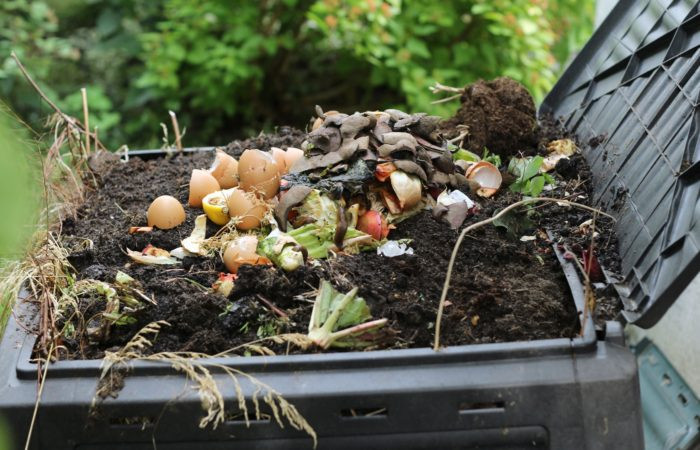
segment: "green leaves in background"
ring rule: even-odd
[[[591,31],[594,1],[562,0],[444,0],[262,0],[258,2],[231,2],[227,0],[157,0],[145,2],[134,0],[6,0],[0,3],[0,93],[22,117],[37,127],[48,110],[20,76],[8,53],[14,49],[45,91],[69,114],[81,116],[79,89],[87,86],[92,114],[91,123],[99,127],[101,136],[108,146],[159,147],[161,135],[160,122],[168,122],[167,110],[176,110],[181,126],[187,126],[186,145],[217,144],[283,123],[303,127],[317,103],[327,109],[360,110],[393,106],[451,116],[457,103],[431,105],[435,98],[426,88],[435,82],[459,87],[477,79],[509,75],[526,85],[539,100],[551,87],[571,54],[585,42]]]

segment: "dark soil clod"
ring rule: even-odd
[[[450,138],[458,136],[457,125],[467,125],[469,133],[465,141],[465,147],[480,155],[485,148],[506,158],[521,152],[528,155],[537,143],[536,134],[537,128],[536,111],[534,101],[525,87],[511,78],[502,77],[491,81],[479,81],[467,86],[460,99],[461,105],[454,117],[444,122],[441,127],[444,134]]]

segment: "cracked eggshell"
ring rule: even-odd
[[[278,173],[280,177],[287,173],[288,169],[286,162],[286,157],[285,159],[286,152],[278,147],[272,147],[270,152],[274,159],[277,165],[278,169]]]
[[[234,187],[238,185],[238,162],[237,160],[220,149],[217,149],[215,159],[209,171],[211,174],[217,181],[222,189],[226,189]]]
[[[467,179],[478,183],[480,187],[477,191],[477,195],[484,197],[490,197],[496,193],[499,190],[502,183],[502,176],[498,168],[489,162],[481,161],[471,166],[465,175]]]
[[[236,227],[240,230],[249,230],[260,226],[264,217],[268,210],[268,205],[263,201],[251,193],[246,192],[239,188],[234,188],[227,191],[227,200],[228,212],[231,218],[237,219]]]
[[[275,160],[271,154],[255,149],[249,149],[244,151],[239,160],[238,172],[239,178],[239,187],[248,192],[253,192],[267,199],[274,197],[278,192],[280,184],[280,179],[278,166]]]
[[[288,147],[285,153],[285,163],[288,171],[293,165],[299,159],[304,157],[304,153],[301,149],[293,147]]]
[[[227,269],[232,273],[237,273],[239,267],[244,264],[249,264],[253,265],[260,264],[269,264],[269,260],[266,258],[257,254],[256,252],[258,244],[258,237],[250,234],[245,236],[241,236],[229,243],[223,255],[223,261]]]
[[[189,196],[188,203],[190,206],[200,208],[202,205],[202,201],[205,196],[213,192],[220,190],[219,184],[212,174],[205,170],[197,169],[193,169],[189,185]]]

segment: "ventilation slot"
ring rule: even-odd
[[[461,414],[470,414],[493,413],[501,413],[505,412],[505,401],[496,401],[494,402],[464,402],[460,403],[458,412]]]
[[[120,417],[109,417],[109,424],[110,428],[124,429],[143,430],[153,427],[156,421],[156,417],[146,416],[124,416]]]
[[[224,416],[225,424],[234,426],[251,424],[249,425],[256,425],[269,424],[272,419],[272,415],[269,413],[261,411],[259,417],[256,417],[254,405],[248,408],[248,421],[246,421],[244,412],[238,409],[231,411],[226,411]]]
[[[388,415],[388,409],[385,407],[364,407],[360,408],[352,408],[344,409],[340,411],[340,416],[344,419],[374,418],[372,419],[386,418]]]

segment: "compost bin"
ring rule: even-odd
[[[625,348],[620,321],[610,321],[597,329],[590,315],[579,314],[581,333],[578,337],[448,346],[437,352],[427,348],[334,353],[220,358],[206,361],[221,387],[227,406],[225,421],[215,429],[198,427],[202,402],[182,375],[167,364],[135,362],[116,397],[103,400],[96,415],[91,409],[100,372],[100,360],[64,360],[49,365],[31,441],[34,448],[153,448],[227,448],[233,440],[240,448],[309,448],[314,444],[307,434],[287,426],[282,428],[269,413],[247,424],[228,376],[216,371],[215,365],[238,369],[275,388],[306,418],[317,434],[319,448],[642,448],[643,440],[639,386],[635,357]],[[625,307],[621,319],[644,326],[653,325],[698,271],[700,232],[698,118],[696,110],[700,86],[700,43],[698,3],[673,1],[620,2],[542,103],[539,112],[559,118],[569,132],[577,136],[593,172],[595,204],[616,217],[623,278],[614,285]],[[37,366],[32,358],[36,337],[30,332],[37,313],[21,297],[0,344],[0,410],[9,422],[16,444],[26,440],[37,396]],[[584,288],[574,263],[555,245],[552,249],[560,263],[578,312],[584,311]],[[252,399],[256,386],[243,381],[240,388],[248,400]],[[149,150],[140,156],[159,156]]]

